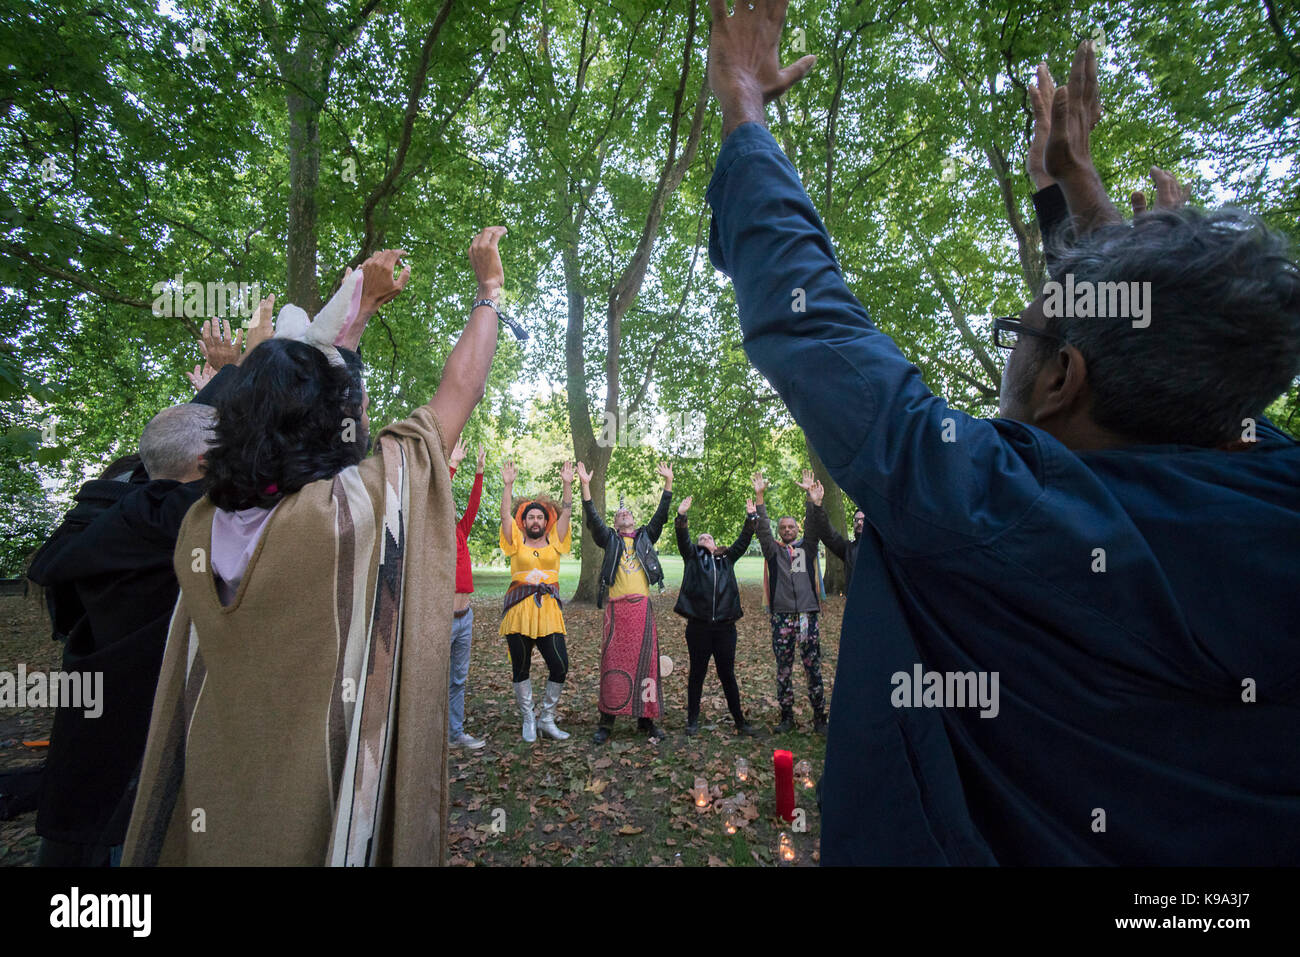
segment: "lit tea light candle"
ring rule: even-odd
[[[746,758],[736,758],[735,769],[736,777],[739,782],[747,782],[750,774],[750,768]]]
[[[710,803],[708,783],[706,779],[702,777],[697,777],[692,790],[695,798],[695,804],[697,808],[702,809],[708,807]]]
[[[778,851],[780,860],[784,863],[794,862],[796,856],[795,848],[789,836],[786,832],[781,832],[778,841]]]
[[[816,786],[812,773],[812,768],[810,762],[806,760],[801,760],[794,766],[794,774],[795,778],[802,782],[802,786],[806,789],[812,789]]]

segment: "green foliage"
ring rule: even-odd
[[[503,337],[484,401],[465,434],[490,448],[487,485],[471,545],[477,561],[495,552],[500,461],[513,454],[523,483],[558,493],[558,464],[573,454],[573,416],[586,407],[598,432],[607,393],[610,298],[639,245],[670,145],[680,154],[705,68],[709,16],[704,2],[530,0],[347,2],[183,0],[162,7],[130,0],[55,0],[0,12],[0,397],[0,492],[5,502],[0,574],[13,574],[88,474],[133,446],[151,414],[192,394],[182,373],[197,363],[196,317],[155,316],[152,303],[168,280],[257,283],[285,303],[291,249],[314,269],[303,295],[326,298],[356,254],[389,245],[410,250],[413,277],[405,293],[373,321],[363,340],[375,423],[403,416],[433,393],[474,291],[465,249],[478,227],[505,223],[506,307],[533,331],[526,345]],[[831,233],[850,286],[936,391],[972,414],[995,414],[999,367],[987,338],[990,317],[1020,310],[1043,273],[1024,162],[1031,127],[1026,85],[1043,57],[1062,82],[1079,38],[1105,33],[1101,64],[1104,116],[1093,140],[1097,163],[1117,199],[1142,186],[1153,163],[1193,183],[1195,201],[1237,203],[1300,235],[1299,7],[1218,0],[1124,2],[920,0],[901,4],[801,0],[789,11],[784,56],[817,53],[818,67],[770,113],[772,130],[792,158]],[[706,116],[698,151],[664,206],[644,275],[618,327],[618,403],[700,430],[705,440],[695,456],[663,434],[613,450],[607,477],[610,503],[623,494],[642,518],[657,501],[656,458],[674,461],[677,497],[693,494],[692,529],[731,539],[756,468],[772,478],[771,511],[802,512],[792,480],[809,456],[780,399],[745,361],[730,290],[708,264],[705,195],[720,134],[715,110]],[[565,329],[572,307],[582,308],[580,397],[570,408]],[[1298,388],[1269,409],[1284,428],[1300,427]],[[316,203],[311,236],[291,234],[294,208],[308,198]],[[679,93],[687,36],[694,37],[688,78]],[[671,145],[667,119],[676,108],[685,120]],[[302,180],[300,161],[317,164],[317,180]],[[57,421],[57,440],[45,442],[41,425]],[[455,483],[462,500],[472,475]]]

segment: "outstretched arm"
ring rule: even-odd
[[[445,442],[454,444],[473,410],[485,393],[486,381],[494,357],[498,335],[498,320],[496,311],[488,306],[477,306],[471,312],[469,322],[445,363],[438,388],[430,404],[439,421]],[[499,300],[504,280],[498,246],[500,239],[506,232],[506,228],[497,226],[484,229],[474,239],[470,248],[470,257],[478,282],[475,299]]]
[[[858,503],[886,543],[905,541],[920,550],[945,549],[983,539],[1018,519],[1040,494],[1039,443],[1032,430],[1004,420],[978,420],[952,408],[929,391],[918,370],[872,322],[843,279],[829,237],[792,166],[768,131],[756,122],[738,126],[722,146],[708,194],[713,211],[709,253],[713,264],[733,278],[745,352],[755,367],[773,385],[836,482]],[[957,441],[944,441],[945,429],[957,434]],[[850,402],[856,414],[842,414]],[[764,537],[762,516],[756,531]]]
[[[808,524],[814,531],[817,539],[825,543],[830,551],[843,561],[846,557],[849,544],[832,526],[822,504],[824,497],[824,486],[817,480],[809,490]]]
[[[659,503],[650,521],[646,526],[647,532],[652,542],[657,542],[662,532],[663,527],[668,517],[670,504],[672,496],[671,492],[673,480],[673,473],[670,465],[664,462],[658,464],[657,473],[664,478],[665,486]]]
[[[746,505],[747,516],[740,534],[727,551],[726,556],[732,565],[742,557],[748,549],[755,530],[756,520],[756,504],[751,500],[747,500]]]
[[[764,476],[760,472],[753,475],[753,485],[755,492],[756,511],[755,530],[758,536],[762,552],[765,557],[770,559],[776,552],[776,545],[772,534],[771,525],[766,512],[764,497],[764,493],[768,483]]]
[[[507,460],[502,467],[503,490],[502,494],[500,515],[501,523],[501,536],[507,542],[512,541],[513,531],[513,519],[511,508],[513,497],[513,485],[518,473],[512,460]]]
[[[559,541],[569,536],[572,511],[572,487],[574,475],[574,468],[572,462],[566,460],[563,464],[561,470],[562,488],[560,512],[556,522],[555,531]]]
[[[687,513],[692,503],[693,497],[688,496],[679,504],[675,521],[675,535],[679,552],[684,560],[692,560],[695,556],[695,552],[691,542],[689,533]]]
[[[483,485],[483,453],[480,449],[478,464],[478,469],[475,475],[469,499],[464,513],[458,523],[460,529],[467,537],[471,530],[479,509]]]
[[[583,462],[578,462],[576,467],[580,483],[583,502],[584,520],[595,544],[603,549],[608,546],[611,536],[611,532],[596,511],[591,497],[590,483],[593,477],[593,473],[587,470]]]

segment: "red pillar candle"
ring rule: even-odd
[[[779,815],[787,821],[793,821],[795,804],[793,773],[793,757],[792,752],[785,750],[774,750],[773,755],[777,810]]]

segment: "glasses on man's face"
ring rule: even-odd
[[[1017,317],[1000,317],[993,320],[993,335],[994,343],[997,348],[1008,350],[1014,349],[1022,335],[1048,339],[1060,342],[1062,337],[1028,326]]]

